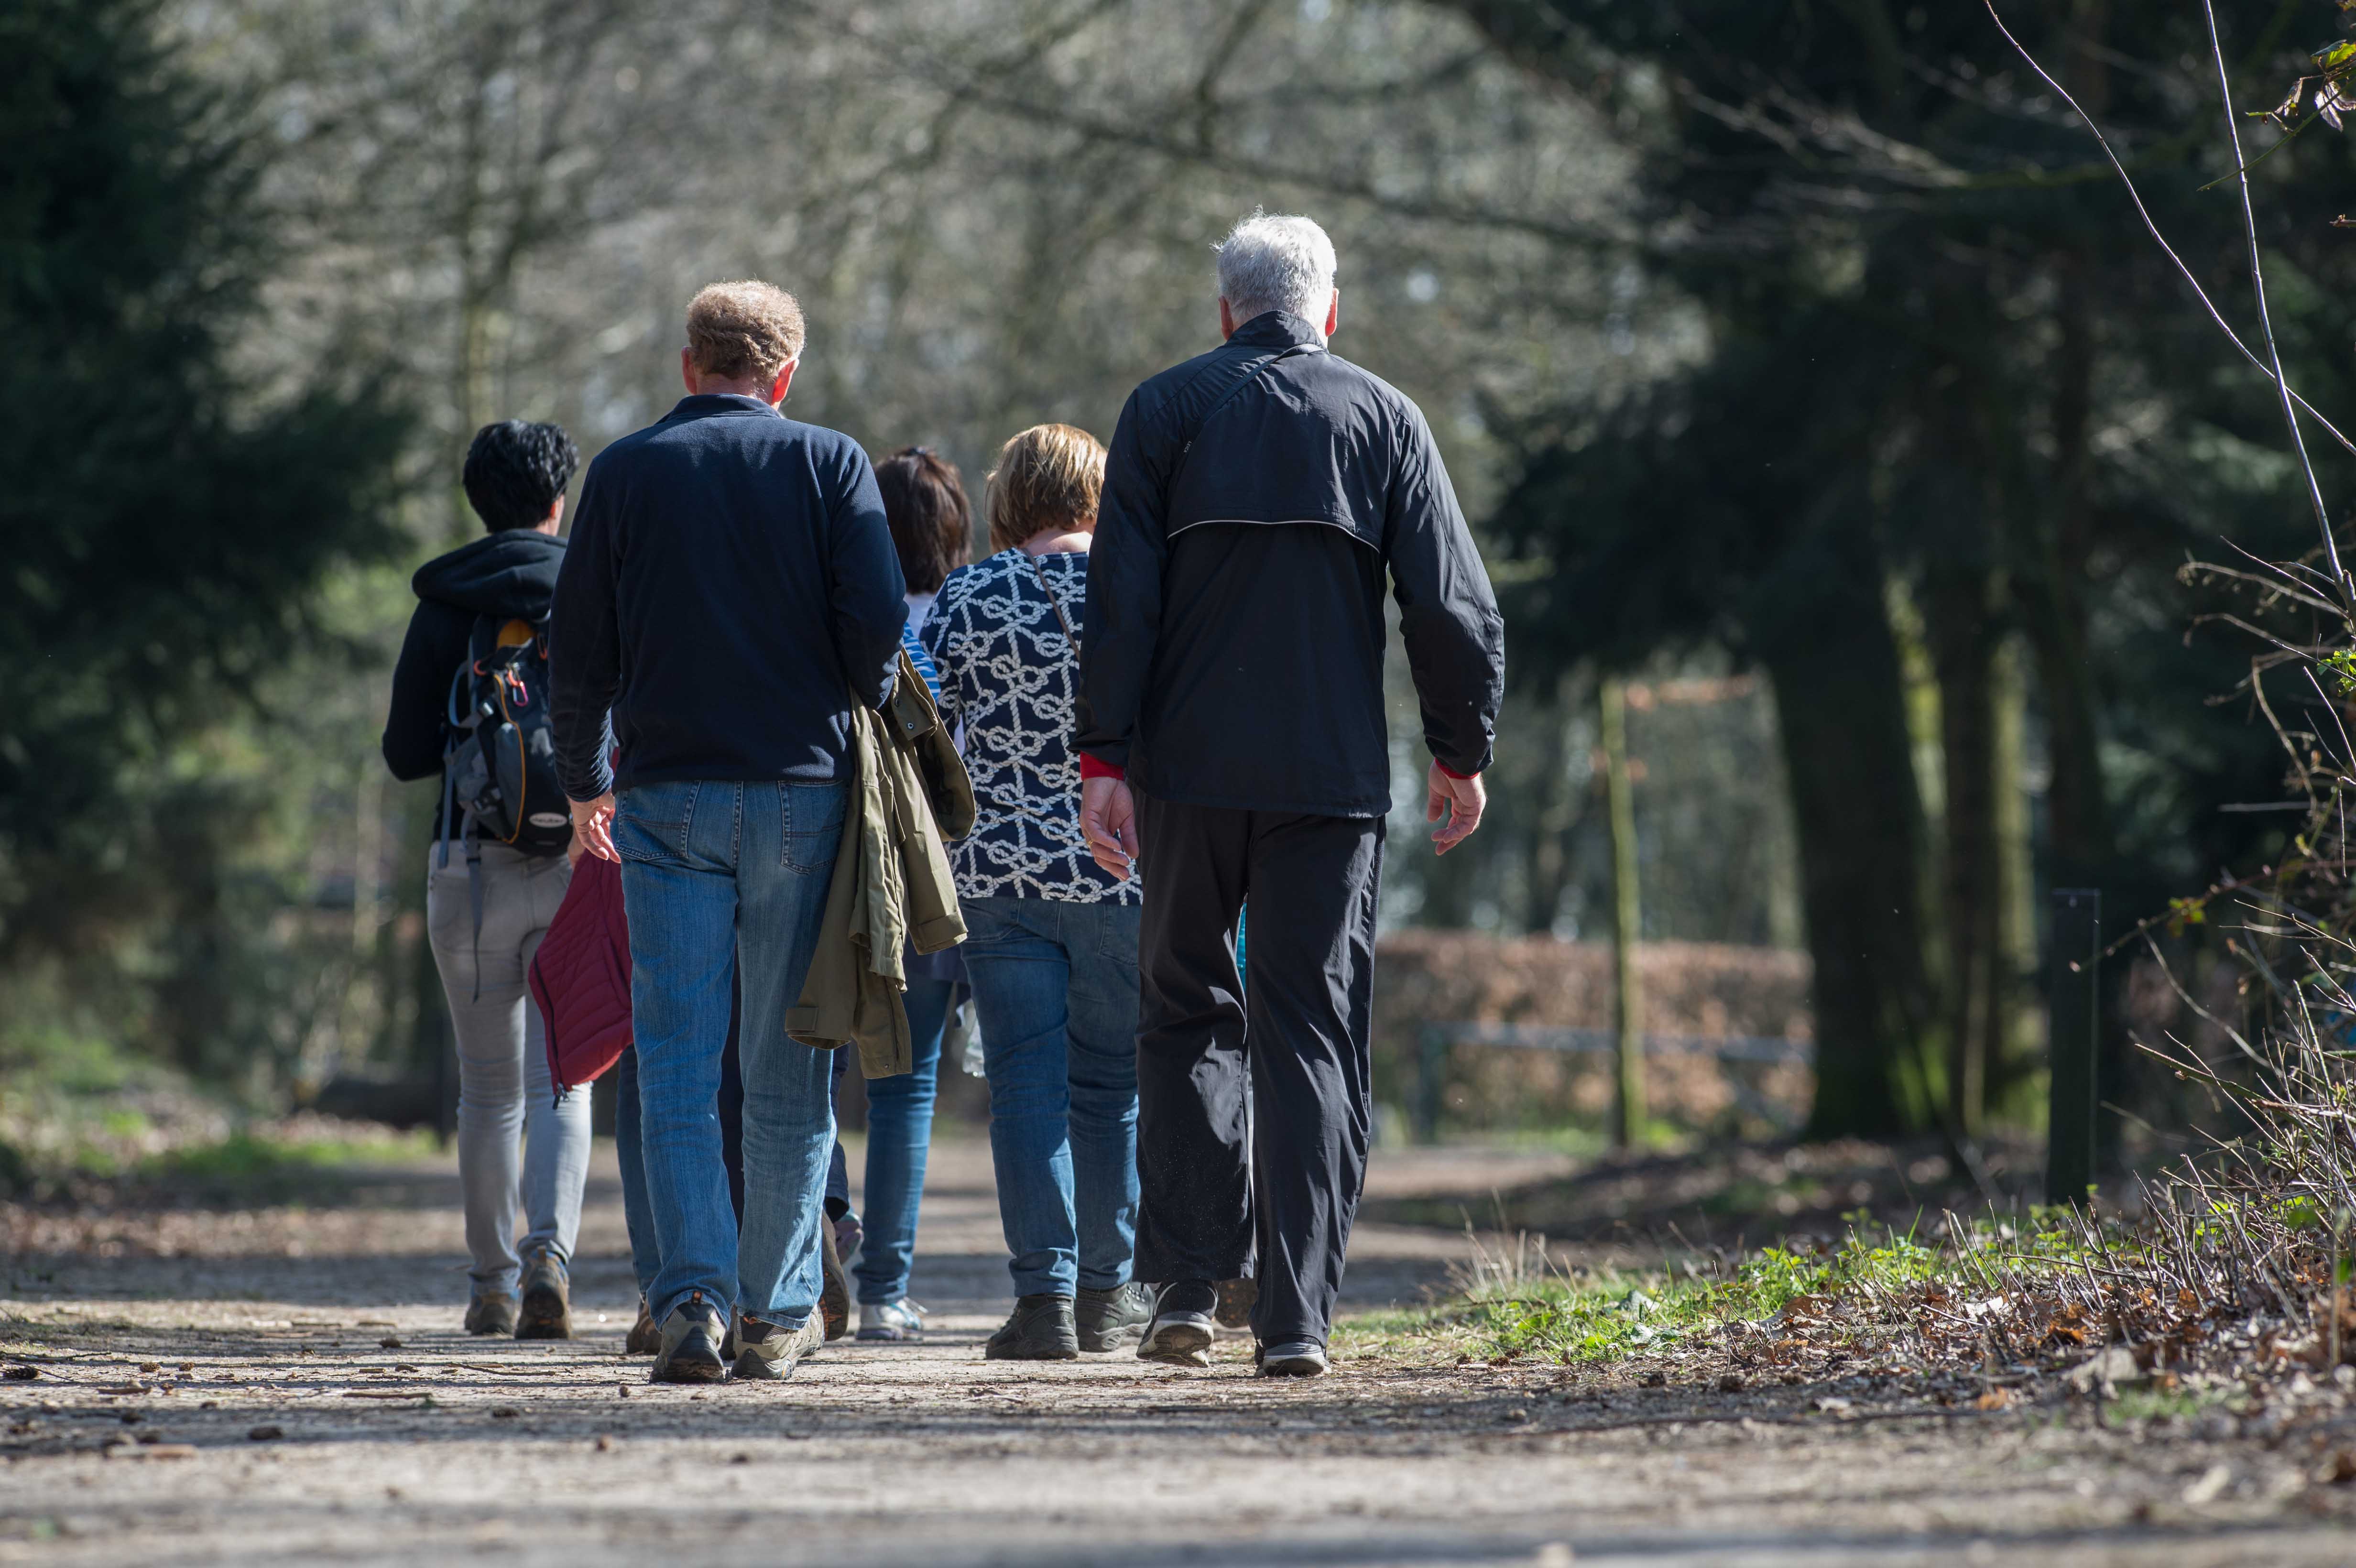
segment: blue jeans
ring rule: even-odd
[[[986,1048],[983,1063],[991,1098],[991,1136],[1001,1213],[1016,1294],[1073,1295],[1076,1286],[1108,1290],[1130,1280],[1139,1195],[1136,1158],[1139,906],[995,897],[962,901],[969,934],[963,952]]]
[[[632,1270],[641,1296],[649,1300],[660,1264],[647,1187],[646,1171],[640,1136],[640,1115],[636,1048],[626,1047],[616,1065],[615,1138],[623,1206],[631,1254]]]
[[[789,1040],[782,1022],[807,976],[844,822],[846,786],[682,780],[639,786],[620,795],[612,832],[621,858],[633,968],[632,1008],[640,1106],[639,1140],[659,1265],[648,1300],[658,1323],[694,1295],[723,1317],[734,1307],[790,1330],[804,1323],[819,1295],[821,1200],[832,1136],[831,1055]],[[733,1214],[716,1104],[741,953],[744,1204],[741,1230]]]
[[[904,998],[913,1040],[913,1069],[909,1073],[866,1081],[868,1105],[863,1220],[865,1228],[856,1269],[858,1299],[865,1306],[899,1301],[907,1292],[929,1146],[942,1040],[948,1015],[957,987],[955,982],[917,978],[909,981]]]

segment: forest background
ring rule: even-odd
[[[884,450],[927,443],[980,483],[1001,440],[1044,419],[1108,433],[1133,384],[1215,340],[1209,244],[1251,207],[1313,213],[1342,253],[1343,351],[1414,396],[1430,414],[1505,603],[1512,681],[1485,831],[1443,862],[1419,852],[1412,810],[1394,824],[1387,923],[1594,939],[1611,930],[1611,866],[1594,720],[1601,677],[1628,679],[1645,937],[1804,949],[1814,962],[1817,1133],[1876,1133],[2035,1120],[2043,893],[2093,885],[2130,922],[2281,857],[2297,823],[2267,713],[2324,723],[2321,690],[2254,673],[2237,582],[2185,563],[2296,556],[2312,522],[2265,381],[2200,317],[2083,131],[1975,5],[1558,0],[0,0],[0,1067],[10,1082],[122,1083],[156,1062],[260,1105],[301,1102],[338,1073],[409,1071],[447,1049],[420,913],[432,785],[393,785],[376,745],[415,563],[477,533],[455,479],[471,431],[505,416],[560,421],[589,453],[669,407],[681,304],[704,281],[756,274],[797,291],[812,325],[790,411]],[[2007,20],[2107,128],[2162,226],[2213,296],[2246,303],[2248,278],[2198,5],[2055,0]],[[2274,155],[2276,128],[2251,134],[2276,330],[2293,382],[2327,412],[2350,407],[2348,144],[2320,125]],[[2232,0],[2218,11],[2245,108],[2267,108],[2337,26],[2330,0]],[[2179,1113],[2167,1082],[2132,1071],[2116,1006],[2106,1093],[2148,1121]],[[2185,914],[2153,930],[2195,991],[2224,974],[2213,929]],[[1423,762],[1409,691],[1392,705],[1402,803]]]

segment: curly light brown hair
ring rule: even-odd
[[[994,551],[1015,548],[1045,530],[1092,530],[1099,502],[1107,451],[1090,433],[1066,424],[1042,424],[1022,432],[1005,443],[988,478],[989,539]]]
[[[711,376],[770,382],[790,362],[799,357],[805,340],[805,317],[792,294],[762,281],[740,280],[710,284],[699,292],[688,306],[686,326],[691,360],[699,372]]]

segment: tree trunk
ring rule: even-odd
[[[1918,866],[1922,830],[1897,656],[1879,589],[1877,555],[1868,539],[1855,539],[1847,581],[1820,581],[1824,599],[1760,652],[1774,687],[1796,830],[1816,1017],[1816,1088],[1808,1136],[1890,1136],[1909,1130],[1910,1115],[1900,1089],[1901,1063],[1912,1057],[1933,1014],[1923,962]]]
[[[1936,573],[1928,587],[1928,623],[1939,688],[1944,810],[1941,888],[1945,958],[1946,1111],[1951,1132],[1961,1136],[1976,1136],[1984,1115],[1989,1067],[1987,1052],[1988,1015],[1998,955],[2000,871],[1997,862],[1995,659],[1998,640],[1992,624],[1994,584],[1989,572],[1965,569]]]

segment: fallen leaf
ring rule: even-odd
[[[2017,1397],[2012,1390],[2005,1388],[1991,1388],[1979,1395],[1974,1403],[1974,1408],[1983,1411],[1995,1411],[2008,1408],[2016,1402]]]

